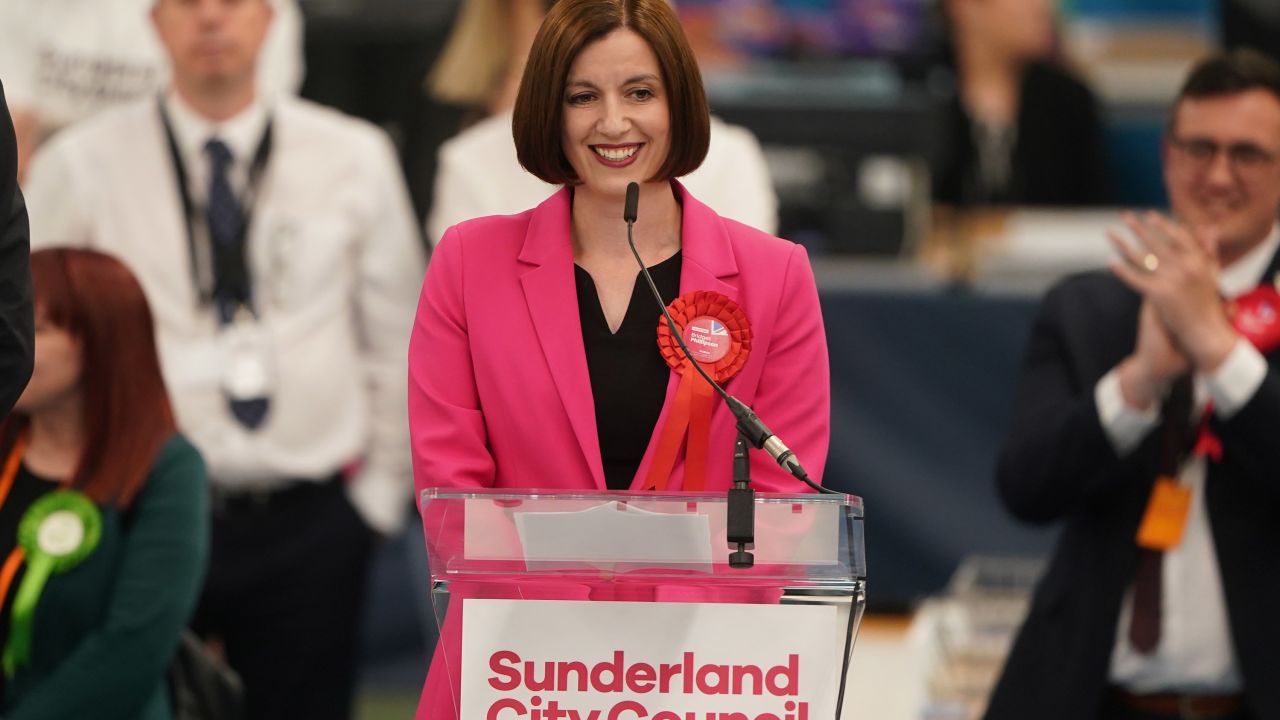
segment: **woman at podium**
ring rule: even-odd
[[[552,8],[536,35],[518,93],[512,127],[519,160],[528,173],[564,187],[536,207],[520,214],[472,219],[447,229],[434,251],[420,300],[410,346],[409,410],[416,487],[687,491],[728,489],[736,432],[735,418],[679,350],[630,248],[623,208],[629,183],[640,184],[634,230],[635,249],[696,360],[786,440],[820,483],[829,436],[829,374],[826,342],[813,274],[804,248],[719,216],[690,194],[677,180],[699,166],[708,149],[709,113],[698,67],[673,9],[663,0],[562,0]],[[446,668],[438,647],[417,718],[456,718],[456,668]],[[800,492],[807,489],[762,453],[752,453],[752,484],[759,491]],[[458,644],[458,613],[449,612],[440,646]]]
[[[536,207],[518,215],[477,218],[452,227],[441,237],[427,272],[411,340],[409,406],[416,487],[474,487],[691,490],[728,488],[736,430],[733,415],[694,372],[674,342],[628,244],[622,208],[628,183],[641,185],[633,238],[640,256],[698,360],[792,447],[818,482],[828,450],[829,378],[826,342],[813,274],[804,248],[719,216],[687,192],[677,179],[697,168],[708,150],[709,113],[698,67],[673,10],[662,0],[565,0],[555,5],[538,31],[519,90],[512,125],[519,161],[528,172],[563,188]],[[752,453],[753,484],[760,491],[802,491],[806,488],[762,454]]]

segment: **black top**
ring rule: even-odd
[[[592,277],[586,270],[575,265],[575,277],[580,320],[594,404],[598,437],[607,487],[613,490],[629,489],[647,448],[664,403],[671,371],[657,346],[657,328],[661,313],[646,282],[638,271],[627,311],[617,332],[610,332]],[[679,293],[681,252],[648,269],[665,303],[670,304]]]
[[[1222,47],[1230,49],[1245,47],[1268,54],[1276,61],[1280,61],[1280,14],[1274,9],[1268,11],[1264,9],[1274,0],[1225,0],[1219,4]]]
[[[957,95],[945,108],[940,155],[934,175],[933,193],[936,203],[962,204],[1095,205],[1111,201],[1108,163],[1097,103],[1087,87],[1060,68],[1044,62],[1031,64],[1023,76],[1015,125],[1002,137],[987,137],[993,152],[1008,152],[1008,176],[1002,187],[992,187],[990,179],[982,176],[980,141],[984,132],[968,114]],[[1010,143],[1001,149],[1002,140]]]

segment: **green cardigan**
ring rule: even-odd
[[[98,720],[171,720],[166,672],[182,631],[193,612],[204,577],[208,550],[208,492],[204,465],[196,449],[181,436],[174,436],[161,448],[144,487],[124,517],[113,507],[102,507],[103,531],[99,546],[82,565],[49,579],[36,610],[31,661],[6,684],[1,717],[5,720],[51,720],[87,718]]]

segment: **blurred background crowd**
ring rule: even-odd
[[[1053,542],[1049,530],[1020,527],[1002,511],[992,486],[996,452],[1007,427],[1014,378],[1036,303],[1048,284],[1071,271],[1102,267],[1111,255],[1103,232],[1118,222],[1118,207],[1165,207],[1160,148],[1171,102],[1192,62],[1219,48],[1245,46],[1280,54],[1280,4],[1265,0],[680,0],[677,9],[700,59],[715,121],[708,161],[690,187],[716,211],[806,245],[813,258],[831,350],[833,439],[825,483],[866,501],[870,608],[886,618],[932,609],[931,624],[911,626],[915,682],[881,718],[929,706],[935,717],[963,717],[991,684],[1040,554]],[[296,95],[374,123],[391,138],[425,253],[448,226],[473,216],[525,210],[553,191],[517,167],[509,128],[516,87],[547,0],[273,0],[275,16],[258,65],[259,87],[271,94]],[[20,178],[58,132],[110,106],[159,92],[168,82],[166,59],[148,18],[153,0],[6,0],[0,4],[0,73],[17,136]],[[431,641],[420,528],[410,521],[377,546],[364,614],[358,718],[407,717],[417,700]],[[898,634],[868,637],[867,648],[903,660],[908,641]],[[966,654],[973,663],[941,676],[946,657]]]

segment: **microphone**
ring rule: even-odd
[[[627,185],[624,205],[623,218],[629,227],[637,220],[637,210],[639,195],[639,184],[632,182]]]
[[[725,400],[738,421],[738,427],[755,447],[765,450],[778,464],[794,476],[813,487],[817,487],[809,478],[794,452],[789,449],[776,434],[769,429],[749,407],[734,397],[726,394]],[[832,492],[823,487],[823,491]]]
[[[623,216],[627,226],[628,242],[633,255],[677,342],[696,370],[723,399],[736,418],[739,433],[755,447],[766,451],[781,467],[819,493],[834,494],[839,493],[812,482],[796,455],[771,431],[749,407],[728,393],[710,377],[696,360],[684,341],[682,329],[674,323],[648,270],[639,254],[633,239],[633,225],[637,218],[639,187],[638,183],[632,182],[627,185]]]

